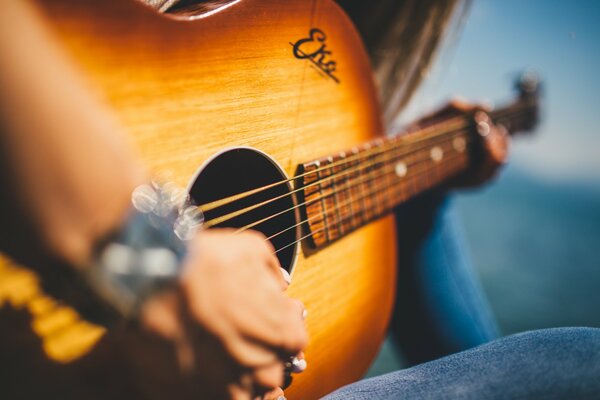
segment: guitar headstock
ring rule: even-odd
[[[490,115],[494,122],[505,126],[511,134],[529,132],[533,131],[539,122],[542,87],[539,75],[532,71],[527,71],[520,75],[514,84],[517,91],[517,97],[512,103],[502,108],[492,112]]]

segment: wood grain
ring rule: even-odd
[[[324,0],[245,0],[209,17],[188,21],[162,16],[135,1],[113,0],[86,2],[75,0],[35,0],[57,37],[89,80],[90,88],[109,104],[125,127],[144,160],[157,172],[168,171],[177,183],[187,186],[203,161],[222,149],[237,146],[252,146],[270,154],[292,176],[298,164],[371,140],[383,132],[368,60],[358,36],[348,19],[333,2]],[[392,217],[386,217],[355,232],[310,257],[300,254],[289,293],[303,301],[309,313],[307,324],[312,339],[306,353],[309,369],[296,377],[286,395],[291,399],[314,399],[362,376],[374,357],[385,334],[392,305],[395,282],[395,249]],[[336,73],[339,84],[321,75],[308,61],[294,58],[290,43],[307,36],[313,26],[327,33],[327,45],[338,65]]]

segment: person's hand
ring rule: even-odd
[[[470,188],[477,187],[492,180],[497,174],[501,168],[508,161],[510,142],[510,137],[505,127],[501,125],[495,125],[489,118],[484,107],[478,106],[456,99],[449,102],[446,106],[434,113],[418,121],[416,125],[421,126],[425,126],[437,122],[441,119],[460,115],[473,114],[478,122],[483,122],[487,129],[481,132],[482,155],[482,159],[477,168],[471,168],[450,181],[448,188]]]
[[[299,373],[303,372],[307,365],[306,362],[305,357],[303,352],[299,352],[294,358],[294,362],[290,360],[287,364],[289,368],[285,371],[288,375],[289,379],[286,383],[287,384],[291,383],[293,379],[291,377],[291,373]],[[261,396],[256,397],[254,400],[285,400],[284,390],[280,387],[278,387],[265,393]]]
[[[284,391],[280,388],[273,389],[275,390],[270,391],[262,396],[255,399],[253,400],[278,400],[285,399]]]
[[[261,234],[254,232],[234,234],[226,230],[209,230],[203,232],[191,243],[179,286],[176,291],[168,291],[148,301],[143,310],[141,319],[145,329],[153,339],[154,347],[142,343],[135,346],[134,362],[140,363],[139,380],[155,377],[155,381],[144,383],[141,388],[150,397],[158,399],[165,395],[171,398],[176,393],[179,398],[250,399],[282,386],[284,361],[297,354],[306,346],[307,338],[302,316],[303,306],[297,301],[289,298],[283,293],[290,281],[282,273],[272,247]],[[169,347],[157,352],[160,341]]]

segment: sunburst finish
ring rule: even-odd
[[[299,164],[362,143],[382,134],[380,115],[368,60],[357,33],[346,16],[331,0],[242,0],[212,15],[189,21],[161,15],[135,1],[115,0],[84,2],[77,0],[34,0],[46,21],[94,89],[110,106],[125,127],[142,157],[153,170],[160,173],[167,171],[176,182],[186,187],[204,160],[227,147],[250,146],[270,154],[291,177]],[[392,306],[395,281],[395,253],[392,217],[385,217],[347,236],[311,256],[299,255],[288,294],[303,301],[310,314],[306,321],[311,338],[306,354],[308,369],[296,378],[286,394],[290,399],[314,399],[342,385],[360,378],[374,357],[384,336]],[[292,43],[309,35],[311,28],[318,28],[326,34],[326,45],[337,65],[334,80],[308,60],[295,58]],[[60,347],[48,356],[60,360]]]

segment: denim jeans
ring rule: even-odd
[[[342,388],[327,396],[324,400],[400,399],[404,400],[423,399],[481,400],[486,399],[562,399],[600,399],[600,329],[590,328],[555,328],[528,332],[505,337],[474,348],[406,369],[358,382]]]
[[[397,223],[399,258],[397,303],[391,326],[393,337],[412,367],[349,385],[325,397],[324,400],[349,399],[600,399],[600,328],[561,328],[533,331],[500,338],[496,324],[473,270],[456,216],[448,199],[436,194],[430,194],[400,208],[396,213]]]
[[[391,326],[394,339],[402,350],[406,360],[411,364],[417,364],[480,345],[498,337],[499,331],[471,262],[458,217],[450,199],[444,196],[433,193],[402,206],[396,211],[398,248],[398,274],[396,306]]]

